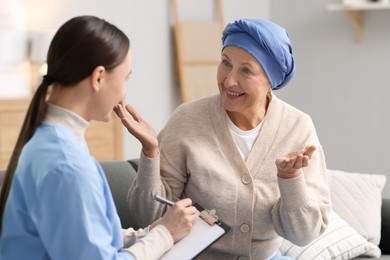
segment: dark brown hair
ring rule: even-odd
[[[108,71],[109,71],[120,65],[125,58],[129,50],[130,44],[129,40],[123,32],[113,25],[102,19],[92,16],[80,16],[71,19],[61,26],[56,33],[53,38],[48,51],[47,60],[48,70],[47,75],[38,88],[31,101],[9,163],[6,172],[0,195],[0,234],[2,229],[2,223],[5,207],[13,178],[21,152],[24,146],[31,138],[44,117],[46,109],[46,101],[49,85],[54,82],[58,83],[61,87],[71,87],[91,75],[94,69],[99,66],[103,66]]]

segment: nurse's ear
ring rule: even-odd
[[[93,71],[90,77],[90,83],[94,91],[98,92],[100,89],[104,84],[106,73],[106,71],[104,67],[102,66],[97,66]]]

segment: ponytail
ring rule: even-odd
[[[0,196],[0,233],[1,235],[2,228],[3,216],[7,200],[11,186],[13,178],[17,165],[21,152],[24,146],[31,138],[35,132],[39,124],[43,120],[46,110],[46,100],[47,92],[50,82],[44,80],[38,88],[31,101],[17,140],[16,144],[13,151],[7,168],[5,174],[4,181],[2,185]]]

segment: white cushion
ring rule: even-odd
[[[333,206],[333,210],[344,220],[361,235],[370,242],[376,245],[379,245],[381,233],[381,215],[382,191],[386,182],[386,178],[384,175],[372,174],[354,173],[335,170],[329,170],[331,177],[331,199]]]
[[[296,246],[287,240],[283,240],[280,250],[282,254],[296,258],[298,260],[305,260],[326,259],[341,260],[354,258],[363,255],[369,257],[379,257],[381,253],[379,247],[367,241],[364,237],[360,235],[350,226],[334,212],[330,212],[329,225],[325,232],[318,238],[313,241],[308,245],[303,247]]]

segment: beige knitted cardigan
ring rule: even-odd
[[[229,130],[226,119],[226,113],[222,107],[219,94],[179,106],[159,135],[160,155],[152,160],[141,155],[140,167],[138,175],[129,192],[130,208],[138,214],[139,224],[145,226],[164,213],[165,206],[153,201],[151,195],[157,193],[175,201],[185,196],[209,209],[216,209],[217,215],[232,228],[229,232],[204,252],[198,259],[236,259],[241,256],[245,259],[265,259],[273,254],[279,246],[283,237],[298,245],[305,245],[320,235],[327,226],[330,204],[328,178],[324,155],[311,119],[308,115],[280,100],[274,95],[269,105],[263,126],[246,161],[242,159]],[[278,179],[275,159],[296,150],[302,149],[309,145],[316,145],[317,149],[310,160],[310,165],[303,170],[303,174],[293,179]]]

